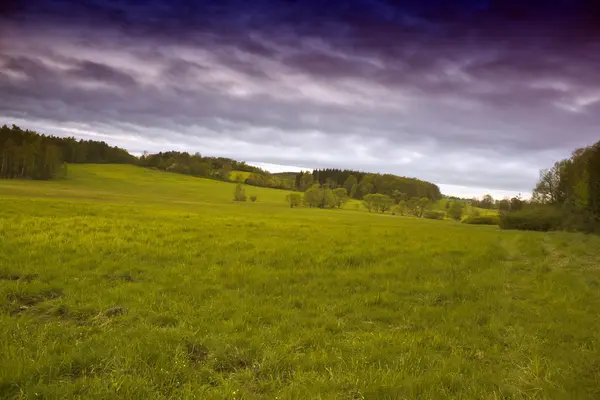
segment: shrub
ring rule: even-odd
[[[287,200],[291,208],[298,207],[302,204],[302,197],[300,193],[291,193],[286,196],[286,200]]]
[[[397,203],[399,204],[394,208],[394,213],[403,216],[406,214],[407,210],[407,205],[405,200],[401,200]]]
[[[444,219],[445,215],[445,213],[441,211],[440,211],[429,210],[424,212],[423,217],[429,219],[433,219],[440,220]]]
[[[451,205],[447,207],[447,216],[452,219],[458,221],[460,221],[462,217],[464,212],[464,207],[462,203],[454,201]]]
[[[333,190],[334,202],[334,203],[337,208],[341,208],[349,199],[347,191],[344,187],[340,187]]]
[[[333,193],[331,189],[325,187],[321,187],[317,184],[314,184],[311,188],[307,189],[304,193],[303,201],[305,205],[309,207],[330,208],[335,206],[335,199]]]
[[[237,184],[235,188],[234,195],[234,199],[232,200],[236,201],[245,202],[246,200],[245,189],[243,185],[241,184]]]
[[[549,206],[537,206],[507,213],[502,216],[500,220],[500,225],[502,229],[514,229],[540,231],[546,231],[559,230],[563,228],[564,213],[559,209]]]
[[[391,197],[384,194],[376,193],[374,194],[368,194],[363,197],[363,203],[366,209],[367,208],[369,212],[373,211],[378,212],[385,213],[385,211],[389,210],[393,204],[393,201]]]
[[[469,224],[486,225],[498,225],[500,221],[498,216],[496,215],[485,215],[481,216],[470,216],[461,222]]]
[[[251,202],[255,202],[257,200],[257,196],[254,195],[249,197],[251,201]]]

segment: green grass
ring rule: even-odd
[[[467,204],[463,210],[463,215],[462,220],[464,220],[475,213],[481,216],[498,216],[498,209],[488,209],[477,207]],[[446,205],[448,201],[447,199],[440,199],[435,202],[431,208],[434,210],[447,212]]]
[[[285,191],[248,187],[245,194],[258,196],[257,203],[232,203],[233,184],[126,166],[70,166],[70,179],[52,182],[0,181],[0,398],[247,399],[397,399],[459,398],[467,399],[532,398],[596,399],[600,397],[600,238],[580,234],[503,231],[493,227],[374,214],[349,210],[291,209],[284,203]]]

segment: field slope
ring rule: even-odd
[[[70,165],[68,179],[59,181],[0,181],[0,398],[273,399],[520,398],[600,399],[600,238],[581,234],[502,231],[494,227],[373,214],[348,210],[290,209],[283,201],[286,191],[249,187],[246,194],[259,196],[257,203],[232,203],[233,184],[127,166],[103,165]]]

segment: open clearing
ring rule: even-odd
[[[448,398],[496,399],[501,398],[600,398],[600,238],[581,234],[502,231],[494,227],[375,214],[353,210],[290,209],[284,201],[287,192],[248,186],[245,194],[258,196],[257,203],[232,203],[234,185],[128,166],[108,165],[69,165],[69,179],[58,181],[0,181],[0,398],[231,398],[299,399]]]

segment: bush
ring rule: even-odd
[[[500,221],[499,217],[496,215],[485,215],[481,216],[470,216],[461,222],[464,222],[462,223],[481,225],[497,225],[501,222]]]
[[[476,208],[472,206],[469,212],[469,217],[479,217],[481,215],[480,211]]]
[[[245,189],[243,185],[241,184],[237,184],[235,188],[234,195],[234,201],[245,202],[246,200]]]
[[[251,202],[255,202],[257,200],[257,196],[254,195],[249,197],[251,201]]]
[[[447,216],[451,219],[458,221],[460,221],[463,215],[464,211],[464,206],[460,202],[454,201],[451,205],[447,207]]]
[[[385,213],[385,211],[389,210],[393,204],[393,201],[391,197],[384,194],[376,193],[374,194],[368,194],[363,197],[363,203],[365,207],[369,212],[373,211],[378,212]]]
[[[500,225],[502,229],[514,229],[540,231],[546,231],[559,230],[563,228],[564,213],[560,209],[549,206],[537,206],[507,213],[502,216],[500,220]]]
[[[430,211],[424,211],[423,217],[429,219],[441,220],[444,219],[445,215],[445,213],[441,211],[428,210]]]
[[[298,207],[302,204],[302,197],[300,193],[291,193],[286,196],[286,200],[287,200],[291,208]]]

